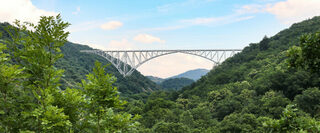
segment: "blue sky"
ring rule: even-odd
[[[276,20],[274,16],[264,13],[258,15],[250,14],[241,14],[236,12],[244,5],[253,4],[263,4],[268,2],[252,0],[185,0],[172,1],[168,0],[126,0],[108,1],[104,0],[98,1],[91,1],[77,0],[73,1],[57,0],[48,5],[46,1],[42,0],[34,0],[34,4],[40,8],[61,13],[65,20],[71,23],[71,34],[69,39],[74,42],[93,43],[96,45],[104,45],[100,48],[106,47],[106,43],[115,40],[121,41],[123,39],[129,40],[138,34],[148,34],[166,41],[163,43],[144,44],[138,43],[134,44],[140,49],[174,49],[189,48],[193,49],[202,48],[242,48],[252,42],[257,42],[265,35],[272,35],[285,27],[285,25]],[[117,29],[113,30],[104,30],[99,28],[100,25],[109,21],[120,21],[123,25]],[[212,23],[197,24],[193,24],[191,20],[198,19],[207,19],[213,18]]]
[[[14,18],[27,21],[36,22],[39,15],[53,15],[60,13],[64,20],[72,24],[67,30],[70,31],[69,41],[87,45],[104,50],[111,49],[217,49],[226,48],[233,49],[238,48],[242,49],[250,43],[259,42],[265,35],[271,36],[295,23],[320,14],[320,0],[0,0],[4,5],[0,6],[0,21],[12,21]],[[177,54],[159,58],[152,60],[141,66],[138,70],[145,75],[150,75],[162,77],[168,77],[191,69],[200,68],[212,69],[213,65],[210,61],[197,57]],[[12,4],[17,8],[17,5],[21,5],[21,12],[9,8]]]

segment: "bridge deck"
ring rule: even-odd
[[[167,50],[104,50],[94,49],[98,51],[111,52],[175,52],[190,51],[242,51],[242,49],[183,49]],[[80,50],[83,51],[87,51],[87,50]],[[89,50],[88,51],[92,51],[93,50]]]
[[[164,50],[108,50],[104,51],[104,50],[95,49],[93,50],[81,50],[81,52],[92,53],[99,55],[107,59],[111,64],[115,66],[118,70],[124,77],[129,75],[141,65],[146,62],[152,59],[162,56],[170,54],[181,53],[193,55],[198,56],[211,61],[216,65],[218,65],[224,60],[230,57],[243,50],[239,49],[186,49]]]

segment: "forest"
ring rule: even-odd
[[[175,89],[168,91],[149,80],[138,72],[133,73],[133,77],[121,78],[114,67],[110,65],[100,57],[77,52],[82,49],[91,49],[87,46],[67,42],[68,33],[64,30],[71,24],[63,21],[59,16],[42,17],[38,24],[24,23],[16,21],[14,26],[7,23],[1,24],[0,57],[0,132],[9,133],[75,132],[94,133],[122,132],[157,133],[211,133],[228,132],[232,133],[289,132],[320,132],[320,16],[293,25],[271,37],[265,37],[258,43],[250,43],[243,51],[228,59],[197,81],[179,90]]]

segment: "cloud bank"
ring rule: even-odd
[[[282,23],[290,25],[294,23],[299,22],[306,19],[311,18],[315,16],[319,16],[320,14],[320,0],[286,0],[284,1],[276,2],[262,5],[256,4],[245,5],[240,8],[240,9],[236,11],[241,14],[260,13],[267,13],[272,14]]]
[[[280,2],[273,4],[271,4],[267,5],[266,10],[268,12],[274,15],[282,22],[286,24],[291,24],[297,22],[316,16],[320,15],[320,0],[288,0],[286,1]]]
[[[58,13],[52,11],[48,11],[40,9],[36,7],[32,4],[31,0],[0,0],[0,21],[5,22],[13,23],[16,19],[24,22],[25,21],[33,23],[37,23],[39,20],[41,15],[42,16],[54,16],[58,14]]]
[[[123,26],[123,23],[119,21],[110,21],[106,23],[105,23],[100,26],[101,29],[106,30],[112,30],[117,29]]]

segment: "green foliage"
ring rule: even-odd
[[[29,103],[34,107],[29,110],[24,110],[23,114],[25,118],[30,120],[33,119],[34,123],[29,123],[31,128],[27,130],[36,130],[39,132],[52,132],[59,131],[63,132],[68,131],[71,125],[68,119],[69,117],[64,114],[63,109],[53,105],[55,99],[54,94],[58,93],[59,81],[62,74],[63,70],[56,70],[54,63],[63,56],[59,48],[64,44],[69,33],[63,31],[69,24],[62,21],[60,15],[53,17],[42,17],[37,26],[36,24],[26,23],[22,24],[18,21],[15,22],[17,28],[12,27],[7,31],[11,37],[11,39],[5,41],[9,49],[9,52],[13,60],[19,65],[24,68],[23,73],[27,76],[27,80],[23,80],[23,89],[22,93],[26,93],[27,96],[32,97],[33,102]],[[27,27],[33,28],[34,31],[27,30]],[[9,32],[10,30],[15,32]]]
[[[158,87],[138,73],[134,74],[133,77],[123,78],[119,76],[117,82],[115,77],[119,73],[109,74],[116,71],[114,67],[109,67],[105,72],[107,62],[102,58],[90,54],[75,52],[71,50],[91,49],[87,47],[68,43],[64,46],[68,33],[62,30],[69,25],[58,17],[42,17],[38,25],[17,23],[17,28],[12,28],[2,33],[6,38],[0,45],[0,132],[86,132],[90,133],[97,132],[191,132],[195,133],[208,132],[320,132],[319,111],[320,84],[319,63],[319,33],[315,33],[320,27],[320,16],[315,18],[296,24],[272,37],[266,37],[259,43],[254,43],[247,47],[240,53],[227,60],[196,82],[178,91],[156,91],[149,94],[145,93],[127,95],[143,91],[150,92]],[[291,47],[298,42],[301,35],[300,46]],[[117,88],[124,93],[126,97],[121,97]],[[95,59],[104,63],[95,62],[95,66],[91,65]],[[26,26],[33,27],[34,31],[27,30]],[[128,99],[130,103],[126,105],[123,99]],[[93,73],[88,74],[90,68],[93,68]],[[65,76],[61,69],[66,69]],[[86,79],[81,81],[86,73]],[[290,105],[296,103],[298,107]],[[61,53],[65,53],[64,58]]]
[[[167,79],[160,83],[160,85],[163,89],[170,90],[177,90],[181,89],[181,88],[189,85],[193,83],[194,81],[192,79],[184,78],[170,78],[172,79]]]
[[[283,113],[280,119],[278,120],[270,120],[264,123],[264,125],[269,132],[312,132],[317,133],[315,132],[320,132],[320,122],[315,120],[316,119],[311,118],[308,116],[299,115],[298,110],[294,105],[288,105],[283,112]]]
[[[78,82],[81,82],[81,79],[87,78],[84,76],[92,72],[92,68],[94,68],[94,64],[96,60],[103,64],[107,64],[111,63],[104,58],[98,55],[80,52],[82,50],[93,50],[89,46],[77,44],[69,42],[66,42],[61,48],[60,46],[61,52],[64,56],[58,60],[54,64],[57,69],[63,69],[64,72],[59,83],[62,86],[58,86],[63,90],[69,87],[72,88],[76,88]],[[131,76],[124,78],[117,70],[113,65],[110,65],[106,71],[113,74],[117,79],[114,85],[117,86],[122,95],[125,96],[142,92],[149,92],[160,89],[160,86],[156,85],[156,84],[145,77],[137,71],[134,71]],[[13,27],[8,23],[0,23],[0,34],[2,33],[2,38],[0,37],[0,42],[1,39],[7,40],[11,40],[10,33],[15,36],[15,27]],[[12,29],[7,29],[8,25]],[[19,45],[18,48],[22,48]]]
[[[264,37],[264,39],[258,43],[252,43],[241,52],[230,58],[225,61],[199,80],[177,92],[155,92],[148,96],[140,95],[135,97],[133,101],[137,100],[141,104],[134,110],[143,116],[140,121],[145,130],[140,130],[147,132],[171,132],[175,129],[168,128],[170,124],[178,123],[189,128],[188,132],[200,133],[205,132],[319,132],[319,121],[315,118],[319,118],[319,111],[318,107],[319,101],[318,89],[320,86],[320,75],[315,71],[317,63],[304,69],[296,69],[288,68],[289,63],[287,61],[286,51],[299,42],[299,38],[306,33],[316,33],[320,28],[320,16],[315,18],[298,23],[270,38]],[[307,37],[302,37],[304,44],[308,46],[306,53],[318,52],[308,59],[311,62],[316,62],[319,48],[317,46],[318,42],[314,34]],[[288,106],[286,105],[296,103],[298,108]],[[299,49],[302,53],[302,47],[292,53],[299,53]],[[298,62],[303,62],[307,60],[299,58]],[[130,101],[128,107],[133,107]]]
[[[316,33],[310,34],[306,34],[301,37],[300,40],[299,46],[295,46],[290,48],[288,51],[287,56],[289,57],[287,61],[291,67],[303,68],[312,72],[316,72],[319,73],[320,71],[320,33],[318,32]]]
[[[99,133],[101,132],[101,121],[102,117],[106,114],[107,109],[113,107],[118,107],[124,104],[119,99],[119,97],[117,89],[111,85],[115,82],[115,77],[114,77],[109,74],[105,74],[104,70],[106,66],[101,66],[101,62],[96,62],[95,64],[95,68],[93,69],[93,73],[87,75],[87,80],[89,81],[82,80],[82,84],[81,85],[84,91],[84,92],[88,98],[88,107],[90,112],[92,112],[91,115],[96,119],[97,127]]]
[[[112,132],[110,133],[119,132],[138,132],[138,128],[140,124],[139,122],[135,122],[142,117],[138,116],[140,115],[131,116],[133,115],[126,113],[115,113],[110,107],[106,112],[104,116],[103,115],[103,119],[101,122],[102,127],[104,127],[104,131],[102,132]]]
[[[320,115],[320,92],[319,88],[310,88],[306,90],[301,94],[296,96],[294,101],[296,102],[298,107],[302,109],[304,111],[311,114],[312,116],[316,116],[319,117]]]
[[[58,106],[61,108],[63,108],[63,111],[65,115],[69,116],[68,120],[70,121],[72,125],[72,129],[76,132],[85,128],[87,123],[86,119],[83,119],[86,114],[86,109],[87,100],[82,90],[78,89],[73,89],[67,88],[67,89],[55,95],[55,100],[54,105]]]
[[[106,59],[98,55],[87,53],[79,52],[82,50],[93,50],[89,46],[83,45],[68,42],[63,46],[61,47],[61,51],[64,55],[63,58],[59,59],[55,64],[56,67],[60,69],[64,69],[65,71],[60,81],[62,90],[68,87],[73,88],[77,87],[77,83],[81,82],[82,79],[85,79],[87,74],[92,73],[92,71],[95,66],[95,61],[99,61],[103,64],[111,64]],[[131,75],[127,77],[123,77],[118,71],[115,66],[111,65],[106,68],[106,72],[111,74],[115,76],[118,80],[113,85],[117,86],[121,96],[129,96],[137,93],[144,92],[151,92],[160,89],[160,87],[137,71],[134,71]]]
[[[93,68],[93,73],[87,74],[87,80],[82,80],[81,86],[87,99],[86,102],[86,107],[88,111],[86,113],[85,119],[90,119],[91,125],[96,125],[96,130],[92,130],[88,129],[87,131],[94,132],[117,132],[136,131],[139,124],[140,123],[134,122],[141,117],[138,115],[132,117],[132,115],[127,113],[115,113],[112,108],[119,108],[125,104],[126,102],[119,99],[117,88],[112,85],[115,82],[116,78],[110,74],[105,73],[105,69],[106,65],[102,66],[100,62],[95,62],[95,68]]]
[[[233,113],[224,118],[218,126],[217,129],[218,127],[219,132],[238,132],[236,133],[245,132],[251,132],[249,133],[258,132],[256,131],[258,124],[258,123],[256,119],[255,115],[251,114],[237,114]]]
[[[93,68],[93,73],[91,73],[87,75],[87,80],[89,81],[83,80],[82,81],[82,86],[85,94],[89,97],[90,103],[92,105],[92,109],[97,111],[112,107],[118,107],[124,104],[119,99],[117,88],[112,86],[116,79],[115,77],[109,74],[106,74],[104,70],[106,66],[101,66],[101,62],[96,62],[95,64],[95,68]]]
[[[113,85],[115,78],[110,74],[105,74],[105,66],[101,67],[101,63],[97,62],[92,74],[87,75],[87,81],[82,80],[82,84],[79,83],[81,89],[69,89],[61,90],[60,80],[64,70],[55,68],[55,63],[63,57],[60,48],[66,43],[66,39],[69,33],[63,31],[69,24],[62,21],[60,15],[56,16],[42,17],[37,25],[16,21],[17,28],[9,25],[6,34],[10,36],[0,43],[0,121],[0,132],[21,132],[25,133],[38,132],[108,132],[132,132],[136,131],[139,124],[136,120],[141,116],[115,111],[112,108],[120,108],[125,102],[120,100],[117,89]],[[33,31],[27,30],[27,27],[34,29]]]
[[[261,51],[266,50],[269,48],[269,40],[267,36],[266,35],[260,43],[259,47]]]
[[[266,92],[264,96],[262,96],[261,101],[262,105],[261,109],[266,112],[268,112],[265,114],[270,114],[266,116],[268,116],[272,118],[279,118],[283,110],[290,102],[290,100],[289,99],[284,97],[281,93],[279,93],[272,91],[268,91],[270,92]]]
[[[153,130],[153,132],[158,133],[170,133],[168,132],[173,133],[187,133],[191,131],[187,128],[187,127],[180,123],[168,123],[161,121],[154,125]]]
[[[20,69],[18,65],[12,65],[8,63],[9,58],[7,54],[3,52],[6,48],[5,44],[0,43],[0,132],[8,132],[15,129],[15,128],[18,121],[14,119],[20,114],[16,111],[20,110],[20,108],[17,108],[16,98],[19,98],[19,95],[15,94],[19,92],[21,88],[16,86],[21,84],[20,80],[24,78],[22,74],[23,69]]]
[[[159,84],[165,80],[165,79],[157,77],[151,76],[146,76],[147,78],[156,83]]]

